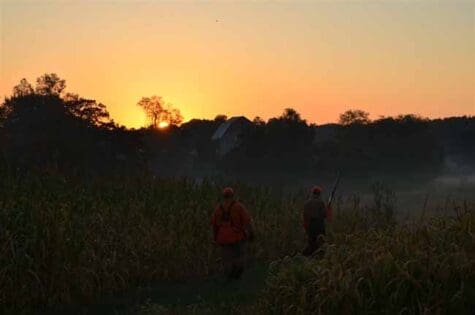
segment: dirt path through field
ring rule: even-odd
[[[248,303],[253,301],[258,296],[259,292],[263,289],[267,270],[267,266],[263,264],[253,263],[243,275],[242,279],[232,282],[227,282],[223,276],[215,276],[208,278],[177,282],[166,281],[150,283],[149,285],[136,288],[115,295],[111,297],[105,297],[96,304],[92,305],[75,306],[75,307],[53,312],[48,312],[48,314],[136,314],[140,308],[147,305],[162,306],[169,308],[185,308],[190,305],[219,305],[223,303],[231,303],[234,301],[241,303]]]

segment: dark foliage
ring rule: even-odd
[[[342,169],[348,174],[358,175],[379,174],[424,173],[436,174],[442,169],[444,160],[441,144],[431,125],[430,121],[409,115],[395,118],[384,118],[368,124],[352,124],[340,127],[337,133],[335,141],[325,144],[316,150],[320,156],[323,169],[338,167]]]
[[[32,169],[44,172],[60,172],[86,175],[99,174],[121,171],[129,171],[141,163],[140,150],[140,140],[123,128],[116,125],[111,119],[104,105],[93,100],[85,99],[73,94],[61,95],[65,86],[65,81],[60,79],[54,74],[47,74],[39,78],[35,92],[27,81],[23,79],[14,89],[12,96],[5,99],[1,107],[2,128],[0,134],[1,153],[8,165],[27,170]]]
[[[35,88],[24,79],[13,89],[12,96],[5,99],[0,106],[0,152],[3,160],[12,167],[28,170],[33,169],[42,171],[94,175],[137,172],[152,172],[157,175],[176,176],[206,176],[224,174],[235,176],[296,176],[302,178],[333,175],[338,169],[348,175],[363,176],[383,174],[398,175],[421,173],[435,176],[442,171],[449,170],[469,171],[475,169],[475,117],[450,118],[432,121],[413,115],[383,118],[369,122],[368,113],[356,110],[346,112],[346,123],[320,126],[310,125],[294,109],[286,108],[281,116],[265,121],[257,117],[250,123],[244,124],[237,138],[231,137],[237,143],[224,155],[218,154],[219,141],[231,141],[225,137],[212,141],[213,134],[228,118],[224,115],[217,115],[214,120],[192,120],[179,126],[173,125],[165,129],[146,128],[138,130],[129,130],[114,123],[104,105],[94,100],[83,98],[78,95],[64,92],[66,83],[55,74],[46,74],[38,78]]]

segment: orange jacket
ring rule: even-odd
[[[310,224],[310,220],[317,220],[323,225],[325,220],[331,221],[333,216],[333,212],[331,206],[325,206],[324,202],[319,198],[314,198],[307,201],[304,206],[303,217],[303,226],[306,231],[308,231]]]
[[[213,228],[214,238],[217,243],[222,245],[236,243],[247,239],[251,220],[250,216],[244,206],[237,201],[225,201],[225,202],[217,206],[211,220],[211,224]]]

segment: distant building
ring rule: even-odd
[[[241,141],[241,137],[244,131],[252,125],[252,122],[245,117],[241,116],[237,116],[229,119],[223,122],[218,128],[213,135],[211,139],[217,144],[217,156],[222,157],[232,150],[240,145]]]

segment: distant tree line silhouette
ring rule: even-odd
[[[138,153],[126,150],[131,143],[138,143],[138,138],[128,132],[113,121],[104,105],[94,100],[82,98],[76,94],[64,93],[66,83],[55,74],[45,74],[37,79],[35,88],[23,78],[18,85],[14,87],[12,96],[6,98],[0,107],[2,111],[2,126],[0,134],[1,151],[3,160],[9,165],[16,168],[56,172],[74,172],[80,174],[98,174],[118,169],[117,164],[124,154],[132,154],[136,159]]]
[[[461,117],[431,120],[414,115],[402,115],[395,117],[384,117],[371,121],[367,112],[357,109],[349,110],[341,114],[338,124],[317,125],[308,123],[295,109],[288,108],[279,116],[266,121],[256,116],[241,133],[239,144],[224,156],[216,156],[216,141],[211,140],[214,133],[228,118],[224,115],[218,115],[212,120],[196,119],[183,123],[183,117],[177,108],[166,104],[160,96],[144,97],[136,104],[143,109],[150,123],[149,127],[138,129],[128,129],[115,123],[111,118],[104,104],[65,91],[66,81],[52,73],[39,76],[34,87],[24,78],[13,89],[12,95],[5,98],[0,107],[0,159],[3,165],[16,170],[65,173],[80,176],[153,173],[168,176],[201,176],[225,174],[241,176],[290,174],[299,177],[325,176],[339,170],[355,176],[364,176],[374,174],[398,174],[421,173],[435,175],[450,167],[475,169],[475,117]],[[166,122],[169,127],[159,130],[160,122]]]

